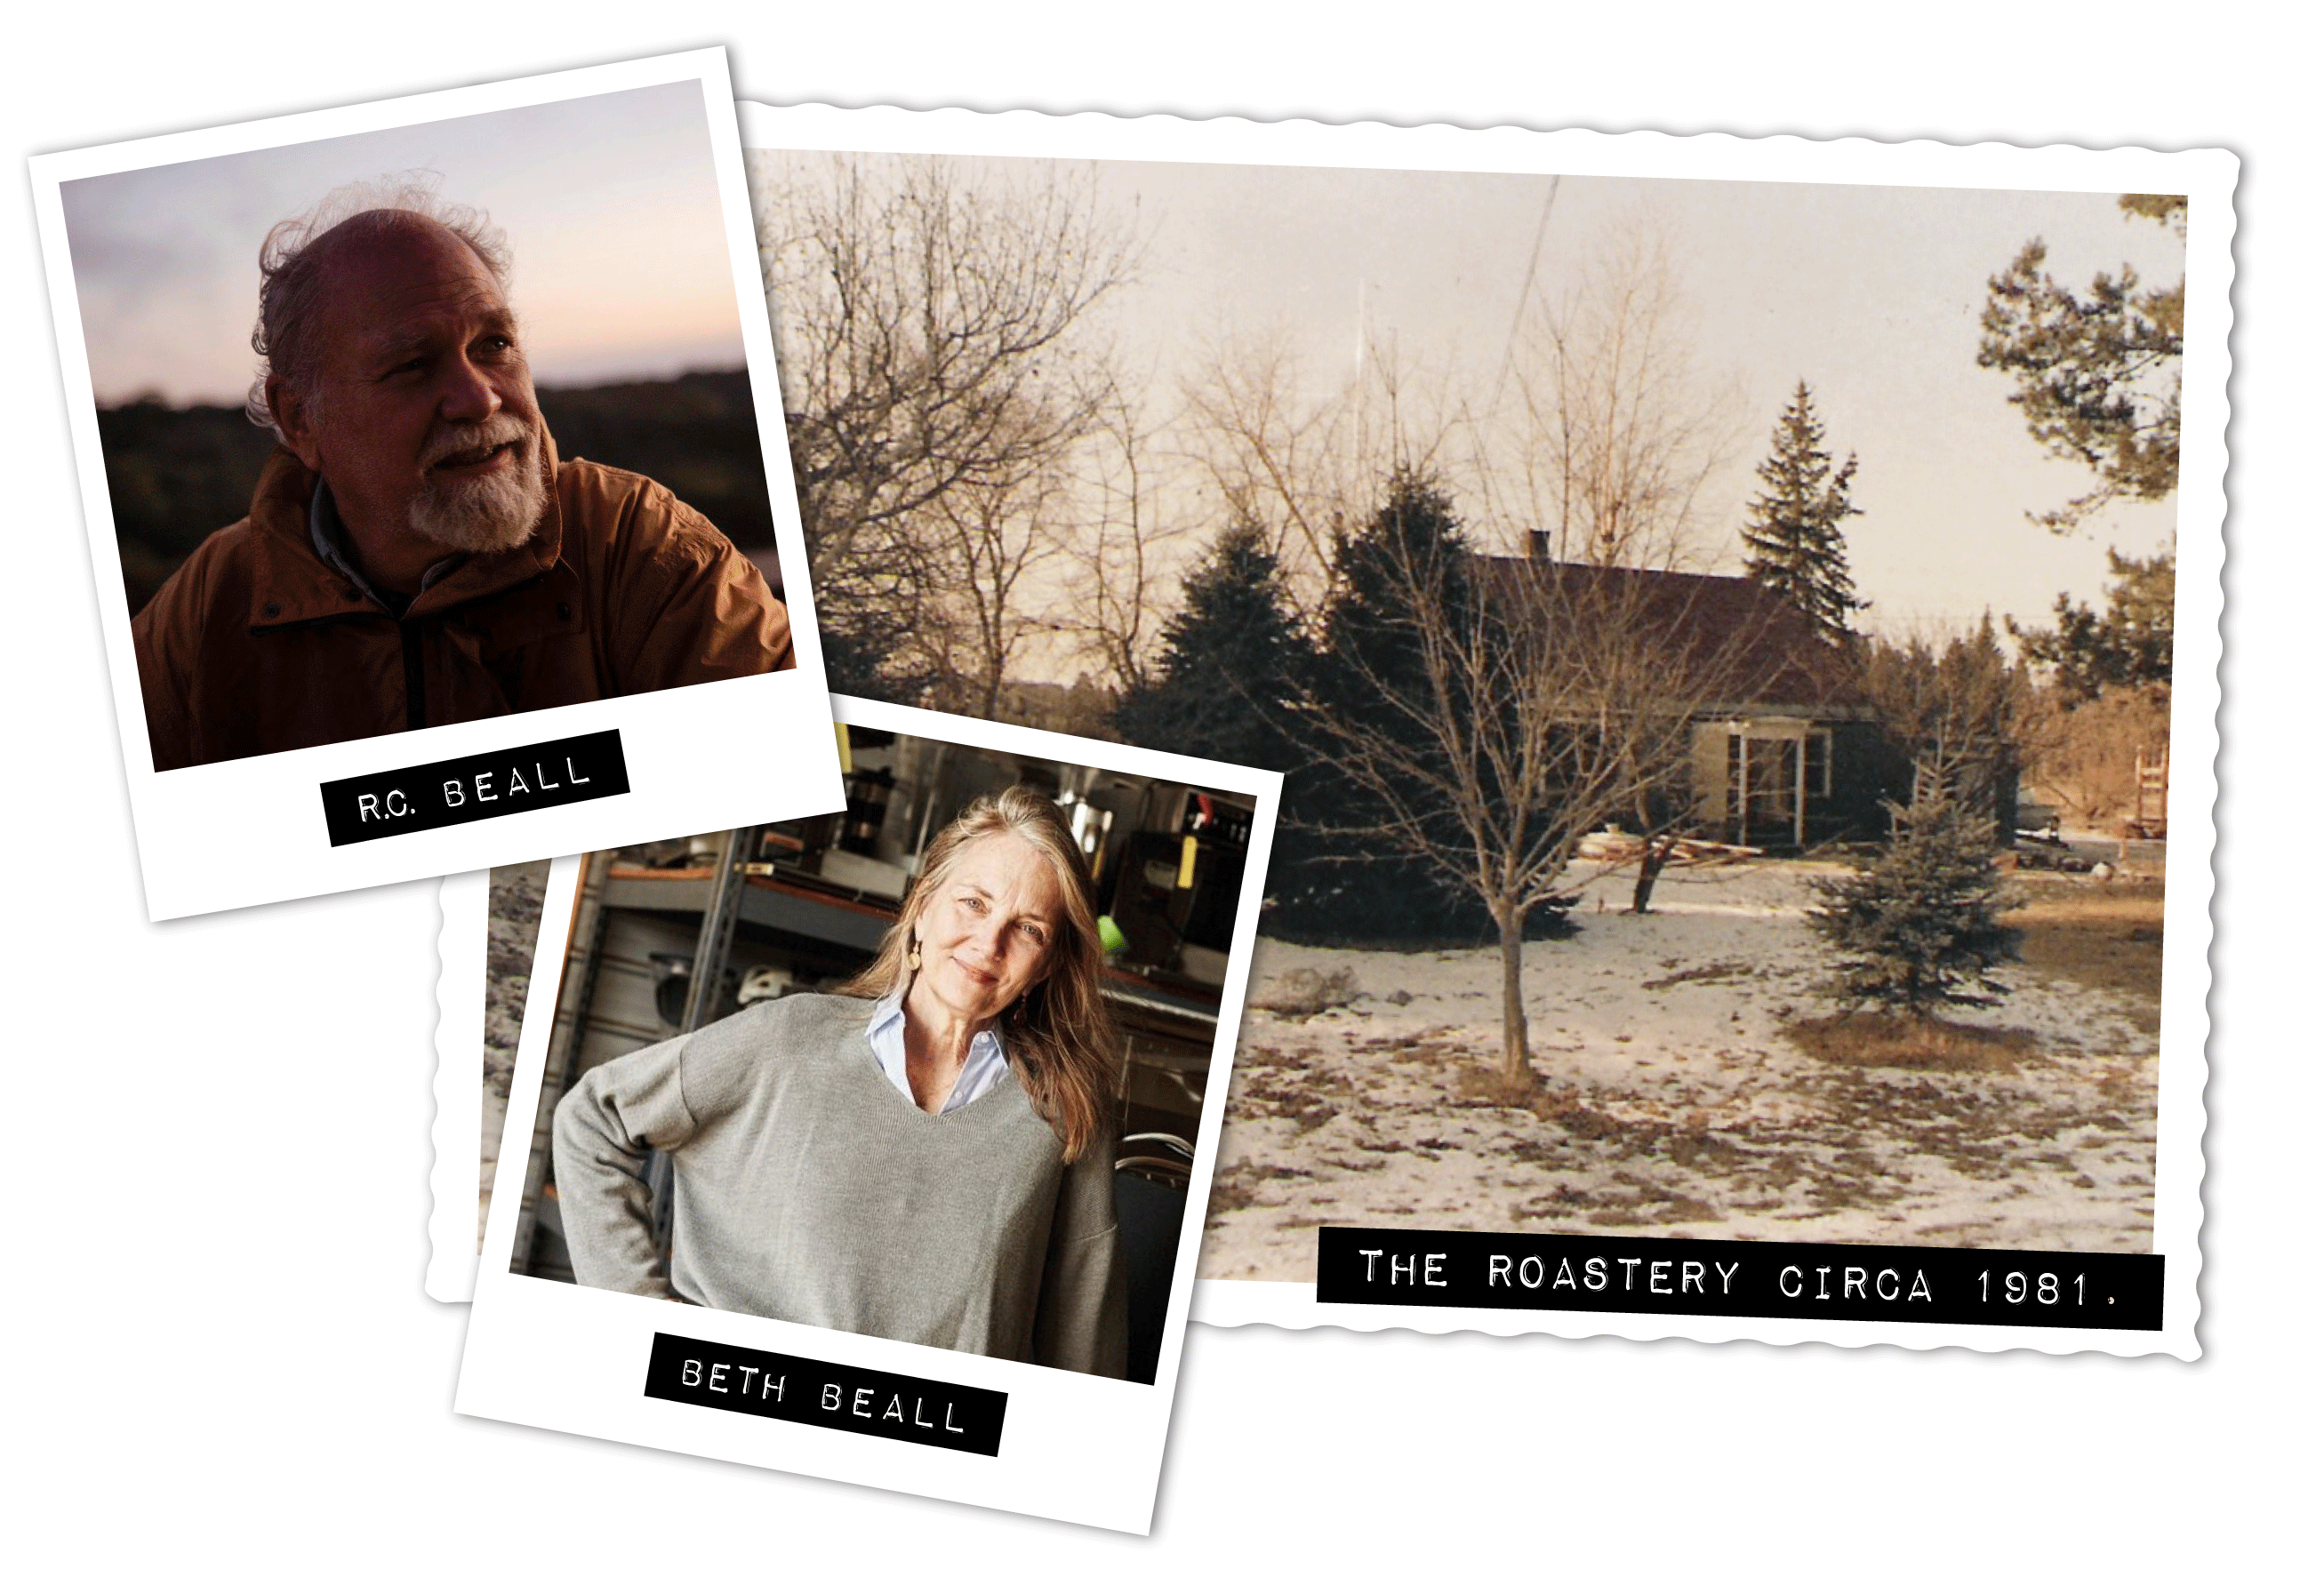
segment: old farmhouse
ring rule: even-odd
[[[1683,706],[1691,722],[1691,806],[1680,814],[1692,835],[1772,851],[1876,841],[1890,831],[1889,803],[1911,798],[1914,765],[1877,721],[1849,653],[1823,641],[1794,605],[1748,576],[1604,567],[1554,560],[1543,549],[1545,533],[1536,533],[1533,557],[1487,559],[1493,578],[1539,601],[1550,616],[1617,621],[1628,638],[1657,652],[1671,704]],[[1999,828],[2010,826],[2015,777],[2004,759],[1978,788]]]

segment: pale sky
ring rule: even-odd
[[[543,385],[584,383],[744,364],[738,307],[698,84],[687,81],[75,180],[60,189],[96,395],[102,405],[154,392],[174,403],[240,403],[255,367],[248,339],[256,310],[259,245],[272,224],[309,209],[338,185],[421,170],[440,173],[442,198],[484,209],[507,234],[514,256],[511,297],[523,318],[534,376]]]
[[[2129,260],[2149,282],[2174,281],[2183,272],[2183,244],[2169,227],[2123,215],[2112,195],[1566,177],[1542,232],[1548,177],[1117,163],[1101,168],[1102,189],[1151,235],[1148,268],[1115,320],[1167,365],[1185,324],[1287,327],[1317,373],[1345,378],[1353,372],[1360,292],[1374,344],[1392,339],[1400,355],[1454,358],[1490,388],[1540,232],[1536,289],[1554,297],[1613,229],[1644,216],[1668,237],[1694,322],[1693,361],[1709,381],[1730,381],[1739,395],[1741,440],[1706,510],[1733,543],[1778,416],[1800,377],[1808,379],[1835,456],[1859,455],[1849,546],[1859,592],[1875,602],[1866,626],[1895,634],[1925,622],[1955,626],[1986,609],[2040,619],[2061,589],[2096,603],[2105,582],[2105,545],[2148,552],[2171,536],[2174,504],[2121,506],[2066,540],[2024,520],[2090,489],[2088,472],[2045,457],[2026,432],[2005,375],[1975,365],[1986,282],[2036,235],[2050,242],[2049,272],[2079,286]]]
[[[1550,177],[1104,161],[1093,166],[1102,201],[1147,239],[1138,281],[1113,299],[1106,321],[1129,368],[1164,406],[1219,335],[1282,334],[1296,350],[1308,392],[1343,388],[1354,376],[1360,300],[1366,338],[1415,367],[1446,367],[1464,388],[1491,391],[1531,264],[1536,293],[1556,300],[1613,234],[1644,221],[1666,237],[1692,324],[1692,357],[1705,383],[1732,390],[1737,442],[1702,510],[1727,570],[1740,568],[1739,530],[1777,419],[1798,378],[1809,381],[1835,457],[1859,456],[1849,547],[1858,589],[1876,604],[1858,626],[1892,635],[1965,625],[1984,611],[2043,621],[2060,590],[2096,604],[2105,586],[2105,546],[2148,553],[2170,538],[2174,504],[2120,506],[2062,540],[2024,518],[2089,490],[2095,479],[2079,466],[2044,457],[2010,403],[2011,380],[1975,365],[1986,285],[2036,235],[2051,243],[2050,272],[2079,287],[2129,260],[2153,284],[2183,273],[2183,244],[2169,227],[2123,215],[2112,195],[1567,177],[1542,228]]]

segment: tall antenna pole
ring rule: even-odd
[[[1516,346],[1534,290],[1543,245],[1558,194],[1562,175],[1552,175],[1528,256],[1501,363],[1487,415],[1496,412],[1512,365]]]

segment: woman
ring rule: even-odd
[[[590,1071],[557,1107],[554,1167],[567,1242],[580,1284],[1116,1377],[1124,1364],[1124,1298],[1111,1198],[1116,1040],[1097,985],[1102,949],[1088,872],[1062,814],[1034,791],[1015,788],[977,802],[936,836],[877,959],[838,996],[798,995],[760,1004],[688,1036],[639,1050]],[[671,1157],[675,1192],[669,1277],[657,1271],[644,1164],[654,1149]]]

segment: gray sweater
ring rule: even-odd
[[[927,1114],[887,1081],[864,1038],[872,1002],[805,994],[759,1004],[693,1034],[632,1052],[590,1071],[558,1105],[554,1138],[558,1199],[580,1284],[835,1329],[1119,1377],[1125,1361],[1125,1296],[1116,1243],[1111,1135],[1066,1167],[1059,1140],[1013,1076],[954,1113]],[[657,1274],[643,1163],[651,1149],[669,1154],[676,1176],[669,1278]]]

